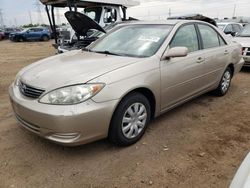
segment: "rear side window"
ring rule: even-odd
[[[204,49],[206,49],[220,46],[220,42],[219,39],[218,34],[214,29],[209,26],[201,24],[198,24],[198,25],[200,32],[203,44]]]
[[[234,31],[233,30],[233,28],[231,24],[228,24],[225,29],[224,32],[226,33]]]
[[[237,33],[241,31],[241,29],[240,25],[236,24],[233,24],[234,31]]]
[[[170,48],[177,47],[187,47],[189,51],[189,52],[193,52],[199,50],[199,44],[196,30],[194,25],[193,24],[191,25],[186,25],[181,27],[177,32],[172,40],[170,44]]]

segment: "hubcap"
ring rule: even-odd
[[[229,71],[226,71],[224,74],[222,81],[221,88],[224,94],[226,91],[227,91],[230,85],[231,79],[231,75]]]
[[[122,122],[122,131],[124,136],[129,139],[135,138],[137,136],[142,132],[145,126],[147,119],[147,114],[146,107],[141,103],[134,103],[128,108],[124,114]]]

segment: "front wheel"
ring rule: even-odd
[[[223,74],[222,78],[219,85],[216,90],[215,89],[213,93],[218,96],[224,96],[228,91],[230,87],[232,78],[232,72],[230,68],[228,67]]]
[[[17,41],[20,42],[24,42],[25,41],[24,37],[18,37]]]
[[[143,95],[139,93],[132,93],[127,96],[121,101],[113,115],[111,122],[109,133],[109,140],[115,144],[118,145],[122,146],[126,146],[131,145],[137,142],[143,135],[144,134],[148,124],[150,120],[151,113],[150,109],[150,105],[148,99]]]

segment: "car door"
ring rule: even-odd
[[[202,46],[204,54],[204,58],[206,59],[205,67],[204,67],[206,72],[205,72],[207,80],[206,81],[206,85],[207,87],[211,87],[218,82],[225,68],[225,67],[229,60],[230,56],[230,49],[223,38],[222,37],[212,26],[205,24],[198,24],[198,27],[201,38]]]
[[[172,58],[168,60],[164,60],[160,62],[161,80],[161,109],[163,110],[170,107],[175,105],[175,104],[203,91],[205,88],[206,81],[205,72],[206,74],[205,65],[205,54],[200,50],[201,48],[197,32],[197,29],[194,24],[188,24],[180,27],[177,31],[169,45],[167,50],[174,47],[187,47],[189,51],[188,55],[186,57],[182,57]]]
[[[35,33],[34,28],[32,28],[28,30],[25,35],[25,38],[29,40],[33,40],[35,35]]]
[[[34,30],[34,34],[33,38],[34,40],[38,40],[41,39],[43,29],[39,28],[35,28]]]

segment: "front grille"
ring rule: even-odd
[[[20,82],[19,85],[19,89],[22,94],[27,97],[33,98],[35,99],[40,97],[40,96],[46,91],[41,89],[35,88],[26,84],[22,82]]]
[[[250,47],[243,47],[242,51],[243,49],[243,56],[250,56]]]

